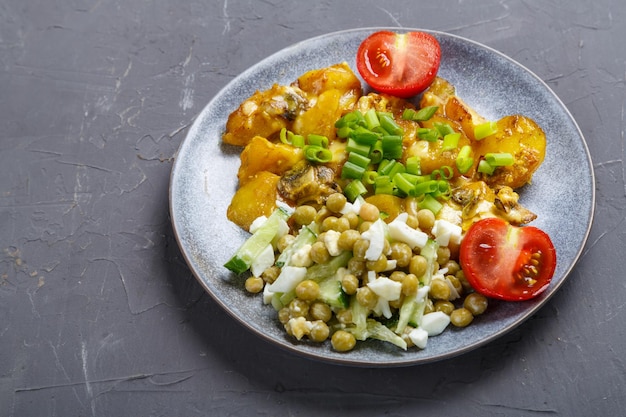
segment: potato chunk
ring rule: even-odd
[[[498,167],[491,176],[477,174],[478,179],[483,180],[492,187],[499,185],[506,186],[516,189],[530,182],[534,173],[544,160],[546,147],[545,133],[532,119],[519,115],[505,116],[497,122],[497,132],[493,135],[487,137],[476,143],[475,148],[476,154],[482,156],[490,152],[503,152],[512,154],[515,161],[512,166]]]
[[[240,186],[245,184],[261,171],[267,171],[277,175],[281,175],[292,167],[299,161],[303,159],[303,154],[302,149],[281,143],[273,143],[260,136],[255,136],[244,149],[240,155],[241,163],[238,173],[238,177]]]
[[[282,128],[291,128],[294,119],[308,107],[308,100],[305,93],[297,87],[276,85],[271,88],[262,92],[258,91],[240,105],[235,111],[230,114],[226,124],[226,130],[222,137],[224,143],[239,146],[245,146],[256,136],[262,136],[271,140],[279,133]]]
[[[317,95],[329,90],[336,90],[348,98],[351,96],[360,96],[362,91],[361,84],[359,80],[350,68],[346,62],[323,68],[311,70],[305,73],[297,79],[296,86],[302,90],[310,94]]]
[[[325,135],[331,142],[336,136],[334,122],[346,112],[352,109],[362,93],[361,85],[359,80],[345,62],[325,68],[312,70],[299,77],[295,84],[298,88],[307,93],[311,106],[297,116],[293,124],[293,131],[304,136],[311,134]]]
[[[244,185],[238,189],[232,199],[227,211],[227,218],[234,223],[243,229],[248,230],[253,221],[262,215],[269,216],[276,207],[276,200],[278,197],[277,186],[280,176],[267,171],[260,171]]]

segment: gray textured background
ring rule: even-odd
[[[455,416],[622,415],[626,402],[626,288],[624,255],[626,196],[624,160],[626,46],[626,5],[622,0],[500,1],[288,1],[0,0],[0,416],[222,416],[277,415],[408,416],[421,414]],[[594,226],[580,261],[563,287],[536,316],[494,343],[457,358],[424,366],[394,369],[355,369],[315,363],[280,351],[242,328],[205,295],[182,260],[169,223],[167,192],[174,154],[195,116],[217,91],[250,65],[295,42],[332,31],[367,26],[419,27],[447,32],[479,41],[512,57],[545,80],[572,112],[589,144],[597,179],[597,202]]]

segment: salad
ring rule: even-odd
[[[328,341],[335,351],[350,351],[360,341],[372,338],[392,343],[403,349],[426,348],[428,339],[443,332],[448,326],[465,327],[488,310],[489,298],[521,302],[545,291],[555,270],[556,253],[547,233],[528,225],[537,216],[520,204],[516,190],[529,182],[545,156],[545,134],[535,122],[522,115],[512,115],[488,122],[457,96],[453,85],[436,75],[441,54],[435,37],[419,32],[408,33],[378,32],[364,40],[357,54],[357,70],[374,91],[366,94],[359,79],[345,62],[307,72],[289,85],[276,85],[252,95],[229,116],[223,142],[242,147],[239,186],[228,209],[227,218],[252,234],[224,266],[237,274],[247,273],[246,291],[261,294],[262,301],[274,308],[287,333],[298,340],[316,343]]]

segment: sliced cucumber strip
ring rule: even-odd
[[[327,278],[319,283],[320,292],[319,299],[330,306],[336,308],[347,308],[349,305],[349,296],[343,291],[341,281],[337,275]]]
[[[276,266],[281,267],[289,265],[292,255],[302,248],[308,244],[312,244],[317,240],[317,236],[310,227],[303,226],[299,232],[295,239],[279,256],[276,262]]]
[[[290,213],[281,207],[275,209],[265,222],[246,240],[231,259],[223,265],[234,273],[240,274],[248,270],[254,261],[272,241],[280,230],[280,221],[285,221],[289,218]]]

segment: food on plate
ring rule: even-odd
[[[227,218],[252,234],[224,266],[237,274],[250,272],[244,285],[249,293],[260,293],[264,303],[272,305],[287,333],[298,340],[315,343],[327,341],[336,352],[353,350],[361,340],[379,339],[405,349],[414,346],[425,348],[429,338],[442,333],[449,325],[462,329],[488,310],[489,299],[523,300],[539,294],[548,284],[556,261],[554,250],[546,234],[525,225],[537,217],[519,202],[518,188],[528,183],[545,157],[545,134],[534,121],[521,115],[506,116],[497,121],[487,121],[456,95],[454,86],[439,76],[429,81],[418,102],[378,91],[365,94],[357,77],[346,63],[308,71],[288,86],[275,85],[265,91],[257,91],[230,115],[223,138],[224,143],[243,147],[238,175],[239,185],[228,208]],[[488,262],[507,275],[494,276]]]

